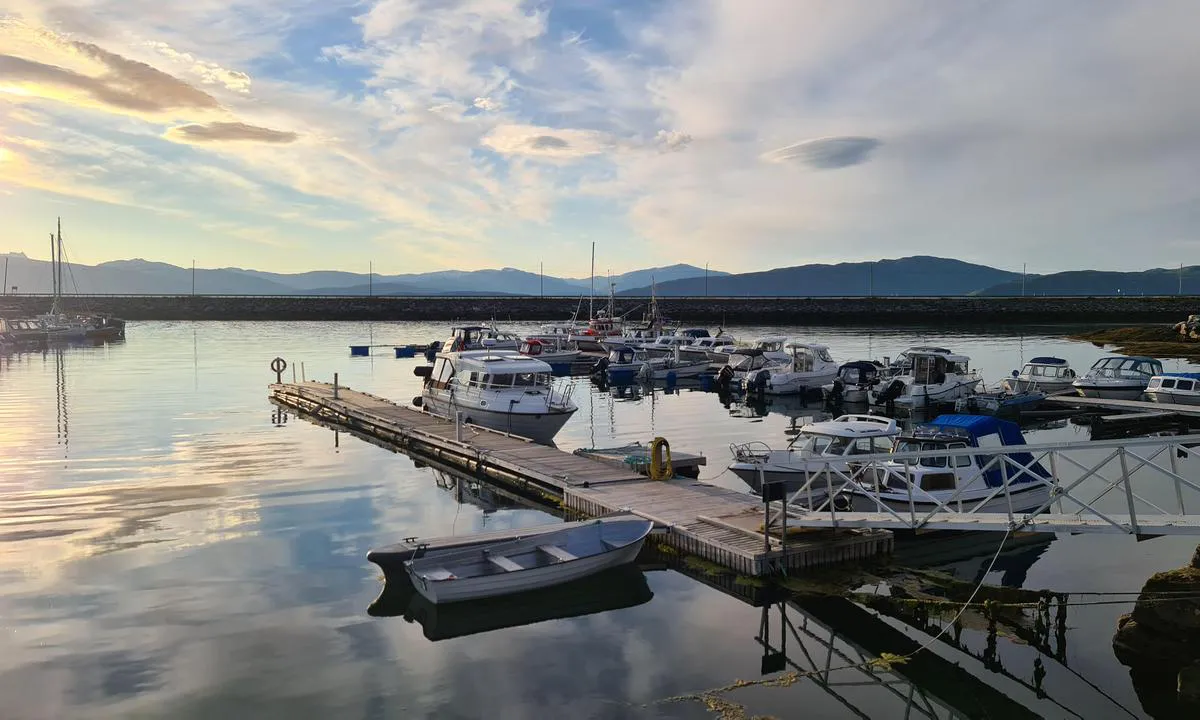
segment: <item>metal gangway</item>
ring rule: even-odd
[[[900,452],[842,457],[806,457],[810,467],[803,486],[768,505],[768,527],[801,527],[1022,532],[1120,533],[1144,536],[1169,535],[1200,535],[1200,434],[1170,437],[1035,444],[1017,446]],[[914,481],[910,470],[923,464],[959,471],[957,490],[950,495],[934,494]],[[985,476],[996,478],[995,469],[1003,480],[979,498],[974,491],[987,484]],[[955,457],[974,456],[973,469],[958,469]],[[1019,503],[1037,490],[1042,501],[1032,507]],[[905,500],[886,502],[878,496],[881,491]],[[777,496],[764,484],[764,497]]]

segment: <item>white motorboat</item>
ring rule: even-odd
[[[527,340],[543,340],[564,346],[572,345],[570,338],[586,329],[585,327],[571,323],[547,323],[540,325],[538,333],[525,336]]]
[[[674,333],[670,335],[660,335],[648,342],[637,343],[633,342],[629,343],[646,351],[653,356],[674,356],[677,350],[689,345],[694,341],[694,337]]]
[[[826,400],[833,403],[843,402],[851,404],[864,403],[868,401],[868,390],[879,382],[885,371],[884,365],[874,361],[853,361],[841,365],[838,369],[837,377],[830,383],[822,386],[822,393]]]
[[[772,369],[782,364],[778,360],[767,356],[763,350],[756,348],[739,348],[729,355],[729,359],[718,371],[716,377],[718,386],[726,390],[741,390],[745,388],[745,381],[748,376],[754,375],[759,371],[765,369]]]
[[[951,350],[934,346],[913,346],[902,352],[895,359],[883,358],[883,363],[887,369],[885,374],[889,377],[911,373],[913,366],[913,356],[919,354],[927,354],[931,353],[947,355],[953,354]]]
[[[827,346],[792,341],[785,344],[784,349],[789,357],[786,362],[765,367],[745,375],[744,380],[745,387],[759,389],[766,394],[777,395],[806,394],[810,392],[819,392],[822,386],[834,380],[838,372],[838,366],[829,353]]]
[[[1160,403],[1190,405],[1200,405],[1200,373],[1165,373],[1151,378],[1144,394],[1153,402]]]
[[[1136,400],[1140,398],[1147,387],[1152,377],[1163,374],[1162,362],[1156,359],[1142,356],[1109,356],[1096,361],[1086,374],[1072,383],[1073,387],[1084,397],[1111,399]]]
[[[565,583],[634,561],[653,526],[653,522],[642,520],[600,518],[589,524],[527,538],[499,542],[407,561],[405,567],[416,590],[432,603],[448,603],[511,594]]]
[[[681,359],[691,361],[703,361],[711,363],[713,354],[720,348],[734,345],[736,341],[733,337],[725,335],[712,336],[696,338],[692,343],[679,347],[679,355]],[[725,354],[721,361],[721,365],[727,361],[729,355]]]
[[[554,388],[551,366],[545,362],[510,351],[489,351],[439,352],[432,366],[418,366],[414,372],[425,377],[420,404],[434,414],[449,418],[460,412],[464,422],[528,438],[548,444],[577,409],[570,397],[570,390],[561,391]]]
[[[593,368],[593,374],[604,374],[608,380],[616,382],[627,381],[635,379],[650,380],[667,379],[672,376],[679,378],[699,376],[710,369],[707,361],[689,361],[681,360],[676,356],[656,356],[646,350],[630,346],[611,349],[609,355],[599,360]]]
[[[1009,392],[1040,391],[1048,394],[1070,389],[1077,375],[1065,359],[1055,357],[1046,356],[1033,358],[1025,364],[1019,372],[1014,371],[1013,378],[1003,381]]]
[[[860,481],[846,485],[838,491],[850,494],[851,508],[862,512],[879,511],[879,503],[899,512],[928,513],[941,503],[955,511],[1026,512],[1036,509],[1049,500],[1051,474],[1027,452],[1018,451],[1026,444],[1019,427],[1014,423],[989,416],[965,415],[942,415],[902,436],[896,442],[893,459],[873,462],[859,471]],[[1015,447],[1017,451],[1005,454],[1013,463],[1008,463],[991,455],[972,455],[970,448]],[[911,457],[904,457],[908,453],[920,453]]]
[[[460,352],[478,350],[489,348],[495,350],[516,350],[522,341],[514,334],[503,332],[492,326],[476,325],[468,325],[452,327],[451,338],[441,346],[449,352]]]
[[[540,360],[551,365],[568,365],[578,359],[580,351],[571,347],[563,340],[551,340],[546,338],[526,339],[520,346],[518,352],[522,355]]]
[[[877,407],[891,405],[909,410],[923,409],[946,404],[953,404],[957,399],[976,393],[983,380],[969,368],[969,357],[941,351],[919,351],[912,349],[906,352],[912,368],[868,390],[868,401]]]
[[[758,493],[763,493],[763,485],[782,485],[789,494],[804,486],[811,474],[820,474],[827,471],[846,472],[852,456],[888,453],[900,431],[894,419],[870,415],[843,415],[833,420],[804,424],[785,450],[774,450],[760,442],[730,446],[735,460],[728,468]],[[809,484],[810,492],[802,499],[816,508],[825,499],[829,477],[822,477]]]

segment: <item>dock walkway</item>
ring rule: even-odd
[[[669,529],[662,541],[677,549],[752,576],[867,558],[892,551],[892,533],[873,529],[816,530],[787,537],[786,542],[759,532],[765,511],[760,501],[751,495],[689,479],[652,481],[636,472],[482,427],[457,424],[416,408],[404,407],[381,397],[321,382],[270,384],[271,400],[330,424],[363,434],[394,450],[429,456],[467,471],[484,474],[495,481],[590,516],[629,511]]]

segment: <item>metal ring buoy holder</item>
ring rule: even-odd
[[[277,357],[271,362],[270,366],[271,370],[277,374],[277,384],[282,384],[282,373],[287,369],[287,363],[282,357]]]
[[[671,453],[669,443],[663,437],[655,437],[650,444],[650,460],[649,477],[653,480],[669,480],[674,474],[671,459]]]

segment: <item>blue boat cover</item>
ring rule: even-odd
[[[1169,377],[1178,377],[1191,379],[1200,380],[1200,373],[1194,373],[1184,372],[1182,373],[1162,373],[1162,376]]]
[[[1066,365],[1067,363],[1066,359],[1048,356],[1041,357],[1034,357],[1028,363],[1046,365]]]
[[[1004,446],[1022,446],[1026,443],[1019,426],[1015,423],[992,416],[949,414],[937,417],[926,426],[950,430],[967,431],[977,446],[979,437],[994,434],[998,434]],[[1041,477],[1049,479],[1051,475],[1038,463],[1031,464],[1034,456],[1027,452],[1015,452],[1006,454],[1017,463],[1029,467],[1031,472]],[[997,466],[984,473],[986,484],[991,487],[1003,486],[1003,474]],[[1011,485],[1032,482],[1035,478],[1023,472],[1019,477],[1012,480]],[[1014,475],[1017,469],[1011,468]]]

